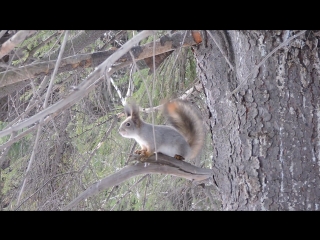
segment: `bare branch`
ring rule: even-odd
[[[39,123],[38,123],[33,126],[15,136],[11,139],[11,138],[5,143],[1,145],[0,146],[0,151],[4,150],[5,148],[9,147],[14,143],[18,141],[24,137],[28,134],[38,129],[39,125]],[[59,111],[54,113],[48,117],[46,117],[43,123],[45,124],[52,120],[55,117],[62,111],[68,108],[66,107]],[[0,165],[1,167],[2,163],[0,160]],[[1,161],[1,157],[0,159]],[[3,156],[3,153],[2,154]]]
[[[82,82],[75,91],[71,92],[65,99],[59,101],[26,120],[0,132],[0,137],[5,136],[12,133],[13,131],[17,131],[23,128],[28,126],[33,123],[61,109],[70,104],[73,104],[84,97],[86,92],[87,88],[94,87],[102,79],[103,73],[105,69],[109,70],[113,64],[127,52],[131,49],[134,44],[136,44],[143,39],[152,34],[152,31],[143,31],[127,42],[116,52],[108,58],[97,68],[87,78],[87,79]],[[109,72],[106,74],[110,74]]]
[[[1,30],[0,33],[0,38],[5,34],[7,30]]]
[[[8,148],[4,148],[6,149],[1,153],[0,160],[0,168],[4,167],[3,166],[3,162],[4,163],[7,157],[7,153],[9,152],[10,148],[9,146]],[[9,141],[8,139],[9,142],[13,140],[17,134],[18,133],[14,132],[11,134]]]
[[[136,46],[131,49],[132,52],[136,61],[148,58],[153,56],[153,54],[158,55],[182,47],[191,46],[197,44],[190,33],[185,34],[178,32],[169,37],[165,36],[161,37],[155,44],[155,54],[153,51],[153,42],[140,46]],[[52,60],[28,65],[12,70],[0,73],[0,87],[6,86],[12,84],[36,77],[46,75],[51,73],[55,65],[56,60]],[[90,54],[80,54],[62,59],[58,73],[68,71],[72,71],[78,68],[89,67],[96,67],[117,51],[112,49],[107,51],[98,52]],[[120,63],[131,62],[131,57],[129,53],[125,53],[116,60]],[[134,40],[140,33],[133,38]]]
[[[19,44],[25,40],[25,38],[36,32],[35,30],[24,30],[17,32],[17,33],[4,43],[2,45],[0,49],[0,59],[4,56],[6,55],[12,50]]]
[[[66,46],[65,48],[69,51],[64,51],[63,58],[76,54],[87,46],[95,41],[106,32],[108,31],[106,30],[84,30],[86,31],[81,31],[74,37],[67,42]],[[57,50],[52,53],[48,56],[44,58],[44,60],[55,59],[57,58],[59,51],[60,50]]]
[[[17,205],[19,205],[20,199],[23,193],[24,189],[27,179],[28,175],[27,175],[30,170],[30,169],[35,157],[35,153],[37,149],[39,140],[39,137],[42,130],[41,128],[42,124],[43,126],[44,118],[41,118],[40,121],[40,126],[37,130],[36,138],[35,141],[30,159],[28,165],[21,189],[18,196]],[[47,106],[48,98],[51,92],[51,91],[53,84],[54,79],[59,65],[61,61],[62,55],[64,51],[68,36],[68,32],[70,31],[66,31],[59,55],[56,64],[53,74],[52,74],[48,89],[46,95],[43,105],[44,110]]]
[[[120,90],[117,86],[112,78],[110,77],[109,79],[112,85],[115,89],[120,99],[123,106],[125,105],[125,98],[123,98]],[[130,86],[130,81],[129,83],[129,88]]]
[[[37,191],[36,191],[21,202],[15,209],[15,210],[19,210],[20,207],[28,200],[33,196],[43,189],[43,187],[44,187],[53,180],[57,178],[58,177],[69,174],[78,173],[75,171],[71,172],[67,172],[58,174],[52,177],[48,180],[40,187],[39,187]]]
[[[25,63],[29,62],[29,61],[33,56],[36,51],[37,51],[46,44],[47,44],[54,38],[59,34],[59,31],[57,31],[54,33],[46,39],[44,40],[39,44],[33,48],[32,48],[28,54],[28,56],[26,60],[25,59]]]
[[[43,106],[44,110],[47,107],[48,99],[52,89],[55,76],[56,76],[57,72],[58,69],[63,55],[65,50],[65,44],[66,46],[69,31],[66,31],[65,34],[64,38],[59,54],[53,73],[51,77],[45,98],[45,100]]]
[[[198,83],[196,84],[191,88],[186,91],[178,98],[180,99],[187,99],[196,89],[196,91],[200,91],[203,87],[201,83]],[[158,110],[162,108],[163,104],[160,104],[160,105],[153,107],[147,108],[143,108],[139,107],[141,108],[139,109],[141,112],[150,113],[156,111],[154,110]]]
[[[180,161],[162,154],[157,154],[157,161],[155,155],[151,156],[144,162],[139,162],[134,165],[130,165],[123,168],[117,172],[95,183],[88,188],[83,192],[75,199],[61,210],[68,210],[74,207],[81,201],[96,194],[101,191],[113,186],[118,185],[122,182],[132,177],[143,174],[153,173],[168,174],[184,178],[189,180],[202,181],[207,179],[211,179],[213,175],[213,171],[210,169],[205,169],[194,166],[184,161]],[[139,156],[133,154],[132,159],[133,160],[139,159]]]
[[[39,123],[37,123],[32,127],[31,127],[23,132],[14,137],[12,140],[9,140],[5,143],[1,145],[0,146],[0,151],[8,147],[19,140],[24,137],[29,133],[38,129],[39,125]],[[7,129],[28,113],[29,113],[30,110],[35,107],[37,103],[33,103],[33,105],[27,107],[24,113],[19,116],[15,119],[9,124],[4,128],[4,130]],[[44,123],[44,124],[50,121],[55,117],[61,112],[68,108],[71,104],[70,104],[68,105],[67,105],[58,111],[55,112],[48,117],[45,118]],[[93,85],[86,89],[86,90],[85,94],[90,91],[94,88],[94,85]],[[119,69],[116,67],[114,68],[111,69],[113,70],[109,73],[111,74]],[[39,88],[42,92],[43,87],[39,86]],[[42,83],[47,82],[46,80],[43,80],[41,84],[42,86]],[[127,63],[123,63],[122,66],[124,65],[128,65]],[[2,163],[0,160],[0,165],[1,167]],[[120,114],[119,114],[117,115],[122,115]]]

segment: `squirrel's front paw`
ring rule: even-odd
[[[136,154],[140,155],[139,160],[143,162],[146,160],[148,156],[147,157],[146,150],[140,149],[142,150],[136,150],[135,153]]]
[[[152,153],[151,153],[146,150],[140,149],[142,150],[136,150],[135,153],[140,155],[140,161],[144,161],[149,157],[154,154]]]
[[[147,156],[148,157],[152,154],[148,154],[147,150],[142,149],[140,150],[136,150],[135,153],[141,155],[142,156]]]

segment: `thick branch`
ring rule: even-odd
[[[66,46],[65,48],[69,51],[65,51],[63,55],[63,58],[73,55],[79,52],[90,44],[97,40],[98,38],[104,34],[108,30],[85,30],[87,31],[82,31],[76,36],[67,42]],[[60,49],[58,49],[43,60],[55,59],[59,56],[58,55]]]
[[[55,60],[42,62],[24,66],[20,68],[0,73],[0,87],[6,86],[12,84],[36,77],[51,74],[55,65]],[[69,57],[62,59],[58,72],[72,71],[78,68],[91,67],[96,67],[102,63],[106,59],[116,52],[118,50],[109,50],[107,51],[98,52],[90,54],[83,54]],[[170,36],[163,36],[156,42],[155,53],[157,55],[173,50],[179,47],[184,47],[197,44],[194,40],[190,32],[186,35],[182,32],[178,32]],[[153,42],[140,46],[133,47],[131,50],[136,60],[142,60],[153,56]],[[116,61],[120,63],[131,61],[131,57],[129,53],[126,53]]]
[[[62,209],[65,210],[69,210],[77,205],[81,201],[96,194],[101,191],[114,186],[118,185],[124,181],[135,176],[143,174],[153,173],[168,174],[184,178],[190,180],[201,181],[212,178],[214,172],[210,169],[205,169],[194,166],[184,161],[180,161],[162,154],[158,154],[157,159],[155,155],[151,156],[144,162],[140,162],[133,165],[129,165],[99,181],[93,184],[70,203]],[[139,159],[139,156],[133,155],[130,160],[135,160]]]
[[[153,31],[143,31],[125,43],[117,52],[113,54],[109,57],[101,64],[82,82],[78,86],[75,91],[71,92],[68,96],[52,105],[41,111],[35,115],[17,124],[12,126],[6,130],[0,131],[0,137],[10,134],[15,131],[18,131],[23,128],[28,126],[33,123],[34,123],[44,117],[62,109],[70,104],[73,104],[83,98],[87,89],[94,87],[102,78],[104,75],[104,73],[109,74],[109,72],[106,73],[105,71],[110,69],[113,64],[127,52],[136,44],[143,39],[151,35]]]
[[[32,34],[36,32],[37,31],[31,30],[21,30],[23,31],[18,31],[17,33],[4,43],[2,45],[0,49],[0,59],[7,54],[12,50],[19,44],[25,40],[25,38]]]
[[[1,39],[3,35],[8,31],[6,30],[1,30],[0,33],[0,39]]]

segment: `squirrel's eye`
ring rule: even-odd
[[[127,121],[126,126],[130,126],[130,123],[128,122]]]

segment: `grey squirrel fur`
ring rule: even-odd
[[[143,121],[140,117],[139,111],[139,107],[134,103],[127,104],[124,109],[127,117],[120,125],[119,132],[124,138],[134,138],[139,144],[141,148],[140,150],[136,150],[135,153],[142,155],[145,159],[157,152],[160,152],[164,154],[180,160],[196,158],[202,148],[204,141],[204,130],[202,120],[197,110],[188,101],[179,99],[165,103],[163,107],[163,114],[167,117],[169,125],[154,125],[155,138],[156,144],[154,143],[153,130],[153,125]]]

